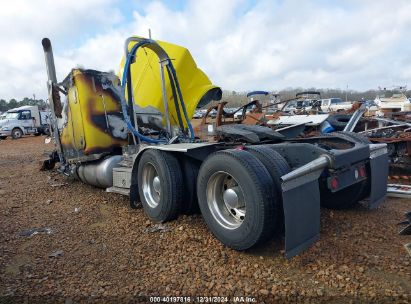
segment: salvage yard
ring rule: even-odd
[[[258,303],[270,303],[273,299],[317,302],[321,301],[340,303],[345,297],[360,302],[411,302],[411,257],[404,248],[404,244],[411,243],[411,236],[400,236],[398,223],[404,218],[404,212],[411,210],[411,201],[404,199],[388,199],[378,210],[368,210],[360,206],[353,210],[341,211],[322,210],[321,237],[310,249],[288,261],[283,256],[283,241],[277,237],[265,246],[245,252],[237,252],[225,247],[210,234],[200,215],[180,217],[176,221],[156,226],[146,218],[142,209],[133,210],[129,207],[127,198],[71,180],[55,172],[43,172],[38,169],[44,150],[53,148],[44,144],[44,137],[28,137],[18,140],[0,140],[0,301],[20,297],[29,297],[42,302],[56,298],[76,301],[92,296],[99,300],[138,299],[149,299],[142,296],[190,296],[192,302],[197,297],[221,296],[232,302],[235,296],[250,296]],[[47,228],[30,237],[30,230],[34,228]]]

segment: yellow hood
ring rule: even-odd
[[[188,49],[177,45],[161,41],[156,41],[166,52],[172,61],[177,74],[178,80],[182,93],[188,116],[191,119],[197,107],[201,107],[213,100],[217,100],[221,99],[221,89],[211,83],[211,82],[204,72],[198,68]],[[142,47],[138,49],[135,63],[131,65],[132,84],[135,103],[139,112],[153,113],[153,111],[158,111],[164,114],[164,108],[162,96],[159,59],[153,51],[147,48]],[[173,99],[172,91],[167,73],[165,73],[167,98],[171,125],[178,126],[177,115]],[[118,75],[121,80],[125,61],[125,56],[123,55]],[[164,116],[156,115],[161,123],[165,127],[165,121]],[[136,42],[131,41],[128,46],[129,52]]]

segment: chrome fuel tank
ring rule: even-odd
[[[83,164],[77,167],[75,174],[78,179],[87,184],[102,188],[107,188],[113,186],[113,168],[118,167],[122,159],[121,155],[114,155],[101,160],[86,164]]]

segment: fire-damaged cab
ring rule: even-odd
[[[48,169],[51,162],[60,162],[60,171],[77,178],[86,183],[129,196],[131,207],[136,208],[141,203],[147,216],[155,222],[165,222],[177,218],[180,214],[200,211],[209,229],[223,244],[237,250],[244,250],[265,242],[284,229],[287,258],[296,255],[318,239],[320,230],[320,206],[338,209],[350,207],[363,200],[371,208],[377,207],[385,197],[388,168],[386,144],[369,144],[359,137],[348,133],[297,140],[266,127],[245,125],[218,126],[219,141],[199,141],[196,137],[190,120],[197,106],[221,98],[221,89],[212,85],[204,73],[197,68],[188,50],[179,46],[137,37],[127,39],[120,75],[121,80],[112,74],[89,70],[74,69],[61,85],[56,80],[50,41],[43,39],[49,78],[49,97],[53,112],[53,135],[57,150],[45,164]],[[67,96],[62,111],[58,111],[58,90]],[[156,61],[161,68],[152,69]]]

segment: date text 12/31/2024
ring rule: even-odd
[[[191,296],[187,297],[181,296],[151,296],[149,298],[151,303],[256,303],[257,301],[256,297],[244,296],[235,296],[231,298],[222,296]]]

